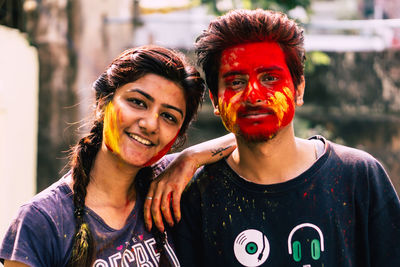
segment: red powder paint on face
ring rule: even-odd
[[[143,165],[146,167],[149,166],[153,164],[163,157],[170,149],[175,142],[176,138],[178,137],[179,131],[178,132],[174,138],[161,150],[147,162]]]
[[[252,140],[268,140],[273,136],[282,128],[288,125],[292,120],[294,116],[294,97],[295,91],[292,79],[288,68],[285,61],[285,56],[282,50],[278,44],[274,42],[260,42],[240,45],[224,50],[221,59],[221,66],[219,72],[219,89],[218,100],[220,113],[225,126],[228,130]]]

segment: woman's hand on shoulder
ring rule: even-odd
[[[175,222],[179,222],[181,218],[180,203],[182,193],[198,168],[203,165],[212,163],[217,161],[224,157],[228,156],[236,147],[235,139],[233,134],[229,134],[222,137],[201,143],[183,150],[155,180],[151,184],[144,205],[144,217],[147,230],[151,230],[154,221],[155,226],[162,232],[165,230],[163,220],[163,217],[171,228]]]
[[[181,217],[180,208],[180,201],[182,192],[193,176],[198,167],[197,161],[184,153],[180,153],[167,167],[151,184],[145,201],[144,210],[144,215],[146,228],[151,231],[153,220],[156,227],[162,232],[166,229],[164,229],[163,216],[167,224],[172,227],[174,224],[174,220],[172,214],[173,212],[176,222],[179,222]]]

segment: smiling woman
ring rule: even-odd
[[[203,96],[204,82],[197,71],[186,63],[179,53],[156,46],[147,46],[127,50],[115,59],[93,85],[96,95],[96,110],[90,133],[82,138],[71,152],[71,171],[54,184],[37,195],[31,201],[20,208],[18,216],[11,224],[0,250],[0,261],[5,261],[5,266],[146,266],[179,266],[171,241],[164,232],[145,230],[143,207],[147,190],[152,179],[170,165],[179,167],[176,176],[182,175],[191,177],[198,166],[216,160],[233,150],[225,148],[217,157],[213,157],[216,144],[228,144],[233,142],[233,137],[203,146],[194,150],[187,149],[178,155],[165,155],[173,145],[178,145],[183,142],[188,125],[196,113]],[[179,199],[181,193],[174,190],[174,198]]]
[[[177,84],[161,76],[153,74],[148,74],[133,82],[125,84],[118,89],[114,96],[113,101],[108,104],[106,108],[105,119],[105,146],[111,151],[119,155],[122,160],[128,162],[134,166],[148,166],[154,163],[162,157],[174,144],[184,120],[186,111],[185,103],[186,103],[184,92]]]

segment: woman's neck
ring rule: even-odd
[[[93,167],[90,173],[90,181],[87,190],[87,200],[86,198],[87,205],[93,204],[100,205],[106,205],[118,208],[123,207],[130,203],[134,202],[136,198],[136,192],[133,185],[135,177],[140,168],[127,164],[124,162],[116,155],[107,150],[107,148],[102,147],[99,151],[94,162]]]

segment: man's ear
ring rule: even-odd
[[[216,97],[215,99],[211,91],[209,89],[209,96],[214,108],[214,115],[219,116],[220,114],[219,108],[218,105],[218,100]]]
[[[304,103],[303,99],[305,88],[305,82],[304,75],[303,77],[302,75],[300,84],[296,87],[295,96],[295,102],[296,106],[302,106]]]

